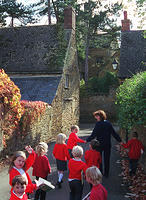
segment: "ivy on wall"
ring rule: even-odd
[[[4,107],[4,111],[3,115],[4,117],[2,129],[3,129],[3,141],[4,147],[6,144],[5,142],[7,138],[13,134],[14,130],[18,129],[18,125],[24,110],[20,103],[21,96],[19,88],[13,82],[4,71],[3,69],[0,69],[0,95],[1,103],[2,103]]]
[[[4,71],[3,69],[0,69],[0,103],[2,104],[4,109],[2,114],[3,118],[2,128],[3,132],[3,144],[5,148],[7,145],[7,141],[8,141],[10,137],[14,135],[14,133],[24,136],[29,133],[28,132],[28,128],[30,128],[30,125],[36,121],[40,120],[43,113],[45,112],[48,105],[47,103],[39,101],[21,101],[21,97],[20,90],[8,76]]]
[[[24,114],[23,114],[19,123],[20,132],[24,135],[28,134],[28,131],[30,127],[31,123],[35,123],[33,122],[38,121],[40,120],[42,115],[45,113],[46,109],[48,106],[48,104],[44,102],[40,101],[28,101],[25,100],[21,101],[22,108],[23,106],[24,108]]]

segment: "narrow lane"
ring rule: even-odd
[[[112,142],[111,159],[111,165],[109,178],[104,178],[103,176],[103,184],[107,190],[108,192],[108,200],[129,200],[129,199],[124,197],[127,191],[127,188],[122,186],[121,187],[122,182],[121,178],[119,175],[121,172],[121,168],[120,163],[117,163],[117,160],[120,160],[119,154],[115,146],[117,144],[115,140],[113,138]],[[69,187],[67,179],[68,177],[68,171],[64,173],[62,188],[60,189],[56,189],[48,192],[46,198],[46,200],[69,200]],[[52,157],[52,153],[53,149],[55,143],[50,143],[49,145],[49,149],[48,156],[50,163],[51,163],[52,171],[51,175],[48,176],[48,180],[52,182],[52,184],[56,184],[57,180],[57,173],[56,164]],[[94,126],[94,124],[81,124],[80,127],[79,137],[82,137],[80,138],[85,139],[91,132]],[[84,185],[83,196],[84,197],[89,191],[89,186],[87,182],[85,181]],[[85,152],[89,147],[89,143],[85,144],[80,144],[83,148]]]

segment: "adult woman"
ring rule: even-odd
[[[103,175],[106,177],[108,177],[109,173],[110,163],[111,145],[111,135],[119,142],[121,142],[121,138],[120,137],[115,131],[112,125],[109,121],[106,120],[106,114],[103,110],[99,110],[93,113],[93,114],[95,118],[97,121],[93,130],[91,134],[87,139],[86,141],[88,142],[95,138],[100,142],[100,145],[98,149],[97,150],[101,153],[101,157],[103,152],[104,155],[104,171]],[[100,168],[100,169],[102,173],[102,164]]]

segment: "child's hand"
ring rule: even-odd
[[[29,154],[31,154],[33,150],[31,146],[29,145],[30,146],[26,146],[25,149]]]

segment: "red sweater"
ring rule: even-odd
[[[95,166],[97,166],[99,169],[102,160],[101,155],[98,151],[94,150],[90,149],[92,150],[87,150],[85,153],[85,160],[88,167]]]
[[[105,188],[100,184],[99,184],[97,185],[96,185],[92,187],[90,195],[89,200],[107,200],[107,192]]]
[[[81,160],[77,160],[73,158],[74,159],[70,159],[68,164],[69,172],[69,179],[76,179],[80,180],[82,179],[81,174],[83,170],[84,173],[85,174],[87,167],[86,163],[85,163]]]
[[[142,145],[141,140],[140,142],[137,138],[133,138],[126,143],[127,144],[123,144],[121,145],[125,148],[128,148],[129,150],[128,155],[130,159],[139,159],[141,155],[141,149],[144,150],[144,146]]]
[[[32,167],[33,167],[33,171],[32,174],[33,176],[37,176],[43,178],[47,177],[48,174],[51,173],[51,167],[48,159],[46,155],[38,156],[36,153],[36,158],[34,163]]]
[[[11,195],[9,200],[28,200],[27,194],[25,193],[22,198],[17,197],[13,191],[12,190]]]
[[[77,143],[83,143],[87,142],[79,138],[76,134],[72,132],[69,136],[67,144],[68,148],[68,149],[72,149],[73,147],[77,145]]]
[[[26,188],[26,192],[28,189],[29,193],[32,193],[36,188],[36,184],[33,184],[28,173],[27,172],[28,169],[32,166],[35,159],[35,152],[33,151],[30,155],[29,153],[29,157],[26,159],[24,172],[25,172],[27,179],[28,183]],[[9,183],[12,187],[12,181],[14,177],[18,175],[22,175],[17,169],[13,168],[12,168],[9,173]]]
[[[66,161],[70,159],[70,158],[67,146],[66,144],[55,144],[53,151],[53,154],[55,158],[59,160]]]

